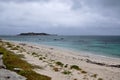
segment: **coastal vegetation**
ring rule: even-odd
[[[24,58],[26,57],[22,54],[21,54],[16,55],[20,58]]]
[[[57,63],[56,61],[56,64],[62,67],[63,67],[64,64],[63,63],[58,61]]]
[[[70,69],[71,67],[71,69],[82,70],[78,67],[80,66],[75,65],[71,65]]]
[[[19,55],[16,55],[10,51],[7,50],[1,46],[0,45],[0,50],[2,54],[3,52],[3,61],[6,66],[6,68],[10,70],[15,71],[14,69],[16,68],[20,68],[20,71],[16,71],[17,73],[21,75],[26,77],[27,79],[28,80],[51,80],[51,78],[47,76],[39,74],[33,71],[32,69],[34,69],[34,66],[33,66],[25,61],[21,59]]]
[[[94,74],[90,76],[96,78],[98,75],[99,74]]]
[[[56,72],[60,71],[59,70],[59,68],[55,67],[53,67],[53,70]]]
[[[102,78],[98,78],[98,80],[104,80]]]
[[[68,75],[72,73],[71,72],[67,70],[65,70],[61,73]]]
[[[81,73],[86,74],[87,72],[83,70],[82,69]]]
[[[18,48],[16,47],[12,47],[11,50],[18,50]]]

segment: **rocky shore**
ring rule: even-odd
[[[6,67],[3,63],[2,57],[2,53],[0,51],[0,80],[26,80],[26,78],[22,76],[17,74],[16,72],[10,71],[11,70],[6,69]]]

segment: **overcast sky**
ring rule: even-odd
[[[55,34],[68,35],[120,35],[120,0],[0,0],[0,32],[1,36],[3,34],[17,34],[23,32],[43,32]]]

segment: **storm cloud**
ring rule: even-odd
[[[70,35],[120,35],[120,4],[120,0],[0,0],[0,34],[16,34],[22,32],[44,32],[61,34]]]

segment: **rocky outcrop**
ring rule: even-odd
[[[17,74],[17,73],[6,69],[6,67],[3,63],[2,57],[2,53],[0,51],[0,80],[26,80],[26,78],[22,76]]]
[[[23,36],[26,35],[50,35],[52,34],[42,33],[35,33],[31,32],[29,33],[20,33],[19,35]]]
[[[120,68],[120,65],[111,65],[103,63],[101,63],[89,60],[88,58],[86,61],[88,63],[96,64],[97,65],[109,67],[113,67]]]

